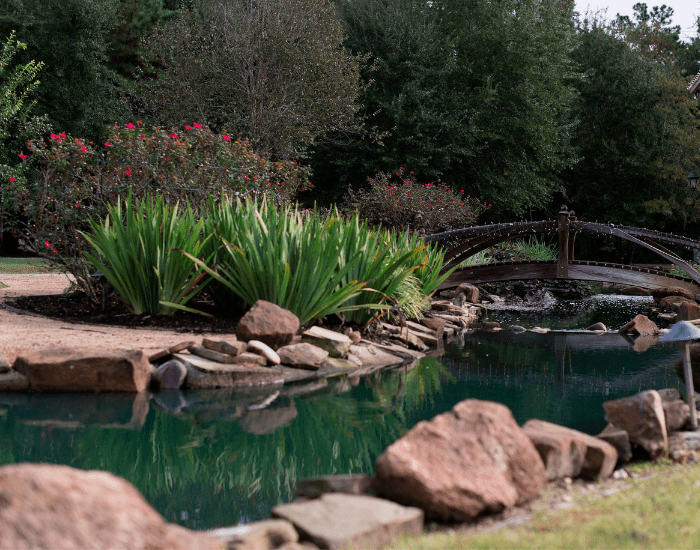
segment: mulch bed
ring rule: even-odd
[[[124,327],[154,328],[197,333],[205,332],[226,333],[234,332],[241,315],[231,316],[217,309],[206,293],[187,306],[214,315],[210,317],[178,310],[173,316],[141,314],[143,315],[133,315],[115,293],[107,294],[104,306],[100,303],[94,303],[86,298],[81,292],[70,295],[53,295],[20,297],[6,300],[7,305],[17,309],[58,320]]]

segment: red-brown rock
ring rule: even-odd
[[[695,294],[689,290],[681,287],[676,287],[672,286],[670,287],[666,287],[654,289],[652,290],[652,294],[654,301],[658,303],[663,298],[669,296],[680,296],[685,297],[690,300],[695,301]]]
[[[141,350],[109,350],[61,348],[55,347],[41,350],[24,352],[15,359],[14,369],[29,379],[30,388],[39,391],[78,391],[99,392],[103,391],[138,392],[145,390],[149,384],[151,373],[151,368],[147,358]]]
[[[618,331],[620,333],[634,335],[650,335],[659,334],[659,330],[656,324],[645,315],[639,314],[629,322],[622,326]]]
[[[647,289],[635,286],[630,286],[623,289],[620,294],[630,296],[651,296],[651,292]]]
[[[685,301],[679,305],[677,313],[676,322],[681,321],[691,321],[696,319],[700,319],[700,305],[694,302],[689,301]]]
[[[25,549],[48,548],[65,550],[102,548],[140,550],[162,550],[226,548],[224,542],[166,522],[146,501],[136,488],[124,479],[103,471],[85,471],[59,465],[25,463],[0,467],[0,548]]]
[[[695,300],[691,300],[686,297],[680,296],[667,296],[660,299],[659,304],[660,308],[666,311],[672,311],[677,312],[679,307],[681,303],[688,302],[695,302]]]
[[[580,476],[588,479],[607,478],[613,473],[618,457],[616,449],[608,443],[584,433],[548,422],[535,419],[531,419],[522,428],[534,444],[543,460],[550,480],[560,479],[566,477],[575,478]]]
[[[468,283],[461,283],[456,290],[456,294],[463,293],[465,294],[465,298],[467,302],[479,304],[479,289],[475,286]]]
[[[647,390],[632,396],[610,401],[604,402],[603,405],[608,421],[629,434],[631,442],[644,448],[652,458],[657,458],[667,450],[668,441],[664,413],[661,398],[658,392],[654,390]]]
[[[547,482],[547,475],[540,456],[532,443],[515,421],[510,410],[502,404],[470,399],[458,403],[451,411],[439,415],[429,421],[420,422],[404,436],[388,447],[377,460],[372,486],[379,495],[403,504],[423,508],[427,517],[440,521],[467,521],[484,512],[496,512],[536,497]]]
[[[243,341],[258,340],[266,344],[275,350],[282,346],[289,344],[300,328],[299,318],[288,310],[263,300],[258,300],[240,320],[236,329],[236,337]]]

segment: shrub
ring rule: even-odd
[[[133,314],[141,313],[172,315],[178,309],[186,309],[185,304],[201,290],[209,281],[201,269],[197,269],[189,259],[181,253],[185,251],[194,256],[199,256],[204,244],[202,237],[203,220],[196,221],[196,216],[189,206],[182,212],[177,204],[170,207],[160,194],[155,200],[151,195],[135,202],[130,194],[123,209],[121,198],[117,199],[117,205],[109,208],[109,213],[103,224],[90,218],[91,233],[82,233],[93,249],[84,255],[93,268],[100,270]]]
[[[34,169],[34,176],[24,186],[20,180],[4,182],[5,195],[13,209],[27,220],[24,247],[63,267],[75,277],[77,286],[95,299],[94,284],[90,276],[90,266],[82,256],[87,244],[78,232],[88,229],[87,216],[99,221],[107,215],[109,206],[131,193],[138,199],[157,192],[171,205],[188,201],[198,210],[198,205],[206,204],[208,195],[235,194],[242,196],[266,195],[278,202],[288,201],[308,184],[308,169],[288,160],[273,162],[269,156],[255,153],[245,140],[234,140],[224,133],[218,135],[196,123],[180,132],[158,128],[148,131],[139,123],[129,123],[122,128],[116,125],[112,127],[104,144],[98,145],[61,133],[27,143],[27,154],[21,153],[20,158]]]
[[[477,199],[469,196],[464,197],[464,191],[455,192],[444,182],[420,184],[413,179],[412,172],[405,176],[403,166],[397,172],[389,174],[381,172],[369,180],[369,190],[348,188],[347,200],[351,210],[359,212],[362,218],[372,224],[398,230],[422,230],[428,234],[466,227],[474,224],[479,216],[491,205],[483,204]]]

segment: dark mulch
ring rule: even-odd
[[[7,305],[21,310],[56,319],[114,326],[129,327],[159,328],[187,332],[233,332],[241,316],[231,316],[216,308],[210,298],[205,294],[188,304],[190,308],[210,313],[214,317],[210,317],[178,310],[173,316],[143,314],[138,316],[130,313],[124,304],[114,292],[106,296],[105,304],[92,302],[79,292],[69,295],[28,296],[6,300]]]

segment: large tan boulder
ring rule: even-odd
[[[689,302],[693,303],[696,301],[682,296],[667,296],[659,300],[659,307],[666,311],[670,311],[677,312],[681,304],[685,302]]]
[[[245,341],[258,340],[266,344],[275,350],[282,346],[289,344],[300,328],[299,318],[291,312],[272,303],[259,299],[241,319],[236,328],[236,335],[238,339]]]
[[[650,335],[659,334],[659,330],[656,324],[643,314],[639,314],[630,321],[621,327],[618,332],[622,334],[637,335]]]
[[[38,391],[137,392],[144,391],[150,382],[151,368],[147,358],[141,350],[118,350],[80,349],[60,347],[53,347],[34,351],[23,352],[15,360],[14,369],[28,378],[30,388]]]
[[[604,479],[609,477],[613,472],[618,459],[618,454],[615,448],[607,442],[584,433],[548,422],[536,419],[532,419],[525,423],[523,430],[533,442],[543,460],[550,480],[560,479],[566,477],[575,478],[580,476],[589,479]]]
[[[695,294],[691,291],[681,287],[673,286],[665,287],[653,289],[651,293],[656,303],[659,303],[662,298],[669,296],[679,296],[684,297],[690,300],[695,301]]]
[[[536,448],[518,425],[509,409],[500,403],[470,399],[458,403],[452,410],[420,423],[386,449],[377,460],[372,485],[377,494],[403,504],[424,509],[427,518],[443,521],[467,521],[485,512],[496,512],[537,497],[547,481],[547,474]]]
[[[85,471],[59,465],[25,463],[0,467],[0,548],[17,550],[43,548],[67,550],[108,549],[152,550],[207,549],[224,549],[225,544],[214,538],[168,523],[152,508],[135,487],[125,480],[105,471]]]
[[[653,459],[662,455],[667,450],[668,442],[665,418],[661,397],[656,390],[647,390],[632,396],[610,401],[604,402],[603,406],[608,421],[617,427],[626,431],[629,435],[631,442],[645,449]]]

